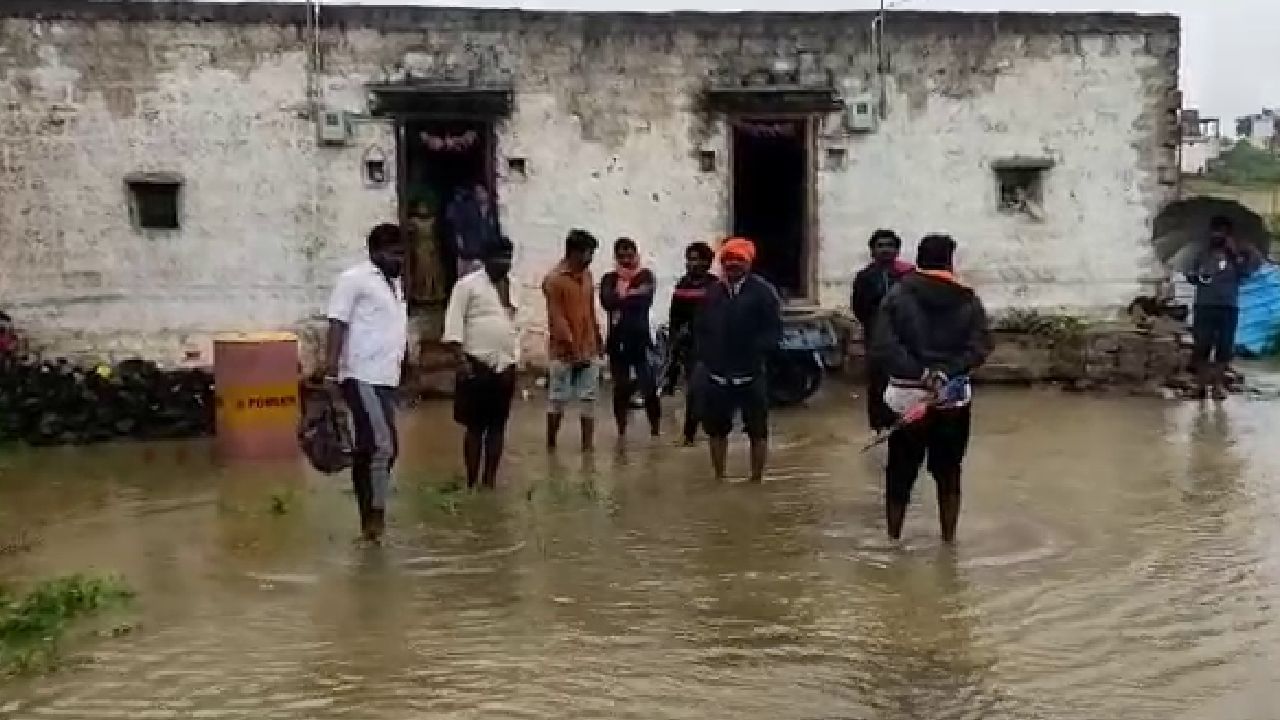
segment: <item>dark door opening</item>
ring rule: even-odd
[[[754,240],[757,247],[756,271],[775,284],[784,298],[804,297],[808,290],[807,258],[809,177],[807,124],[801,120],[744,120],[733,123],[732,152],[732,225],[734,234]]]
[[[456,248],[455,240],[458,230],[452,221],[460,204],[473,202],[477,186],[489,194],[491,212],[498,213],[493,180],[492,126],[489,122],[464,120],[406,121],[402,148],[403,158],[402,214],[411,232],[411,250],[406,276],[406,292],[410,305],[417,308],[443,305],[447,300],[449,290],[457,279]]]

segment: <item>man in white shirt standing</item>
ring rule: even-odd
[[[482,267],[461,278],[454,286],[447,308],[442,340],[454,350],[458,366],[454,411],[455,420],[465,428],[464,455],[468,489],[480,484],[489,489],[494,488],[503,451],[505,432],[515,388],[517,353],[516,309],[512,301],[509,277],[514,250],[509,239],[503,237],[481,248]]]
[[[326,353],[326,383],[340,388],[352,416],[355,438],[353,451],[352,480],[360,515],[362,536],[366,541],[380,543],[385,527],[385,510],[393,466],[398,452],[394,406],[407,346],[407,307],[401,279],[407,248],[398,225],[382,223],[371,230],[367,240],[368,258],[341,274],[332,293],[327,312],[329,323]]]

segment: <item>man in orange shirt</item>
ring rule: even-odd
[[[547,305],[547,316],[551,365],[548,387],[549,405],[546,428],[548,449],[555,449],[565,409],[568,404],[576,402],[581,406],[582,449],[591,452],[594,442],[594,411],[600,378],[600,359],[603,346],[595,309],[594,283],[589,268],[598,244],[596,238],[584,230],[574,229],[567,235],[565,257],[545,279],[542,286]]]

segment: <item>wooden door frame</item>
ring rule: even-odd
[[[763,122],[778,121],[798,122],[805,135],[802,144],[805,154],[803,229],[801,259],[801,287],[798,294],[792,300],[792,304],[817,305],[819,301],[819,280],[818,276],[820,253],[818,239],[817,140],[823,119],[818,112],[763,113],[733,113],[725,116],[728,145],[728,200],[727,233],[733,233],[736,222],[734,203],[736,171],[735,132],[734,124],[741,121]]]
[[[406,195],[407,197],[408,143],[407,133],[409,124],[460,122],[478,123],[485,126],[486,149],[484,153],[484,172],[486,183],[490,190],[496,209],[498,200],[497,165],[498,141],[497,126],[500,118],[484,115],[411,113],[413,114],[397,114],[394,119],[395,127],[397,175],[397,214],[402,224],[408,221]]]
[[[489,115],[405,113],[393,115],[396,147],[396,215],[402,229],[402,236],[407,238],[408,210],[408,125],[413,124],[460,122],[483,124],[486,143],[483,160],[485,181],[490,190],[494,211],[498,210],[498,188],[496,166],[498,134],[497,127],[500,118]],[[412,278],[412,254],[410,252],[405,275],[407,281]],[[426,312],[422,306],[415,307],[410,304],[410,314],[421,315]],[[438,212],[443,213],[447,199],[442,198]],[[446,268],[448,276],[453,276],[453,270]]]

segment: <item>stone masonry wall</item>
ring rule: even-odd
[[[515,113],[498,125],[498,191],[504,224],[518,246],[515,275],[528,358],[539,355],[545,325],[538,286],[571,226],[585,226],[607,241],[624,233],[638,239],[665,292],[679,275],[684,244],[721,237],[728,229],[728,135],[723,119],[701,113],[699,96],[709,82],[736,82],[782,58],[798,61],[802,78],[833,85],[849,95],[875,91],[877,79],[869,13],[674,15],[544,13],[365,7],[325,8],[317,79],[325,104],[354,113],[356,138],[347,148],[318,148],[307,108],[308,39],[300,6],[9,0],[0,9],[0,299],[35,336],[59,349],[136,352],[167,360],[221,330],[314,327],[335,272],[359,256],[368,226],[397,216],[394,186],[366,188],[359,169],[365,150],[375,145],[395,156],[391,123],[368,115],[366,84],[407,78],[512,84]],[[1177,78],[1178,24],[1175,18],[1108,15],[892,13],[888,31],[887,116],[872,134],[848,135],[833,114],[815,143],[817,244],[810,268],[821,306],[845,306],[851,275],[865,259],[865,240],[876,227],[895,227],[910,243],[927,231],[946,230],[962,241],[961,270],[992,305],[1058,309],[1102,316],[1124,306],[1162,271],[1150,247],[1150,223],[1170,194],[1177,133],[1166,130]],[[139,232],[130,221],[123,177],[137,171],[177,172],[184,178],[182,230],[165,234]],[[1042,219],[998,213],[993,161],[1015,156],[1047,157]],[[720,160],[712,173],[698,168],[701,150],[714,150]],[[511,157],[525,160],[524,174],[507,172]]]
[[[994,351],[974,376],[975,381],[998,384],[1064,383],[1071,388],[1111,387],[1148,388],[1180,387],[1191,359],[1184,329],[1171,324],[1149,329],[1118,323],[1092,326],[1070,336],[1054,337],[1026,331],[993,331]],[[861,332],[854,322],[843,323],[845,342],[843,354],[845,374],[851,379],[864,381],[866,349],[861,339]]]

